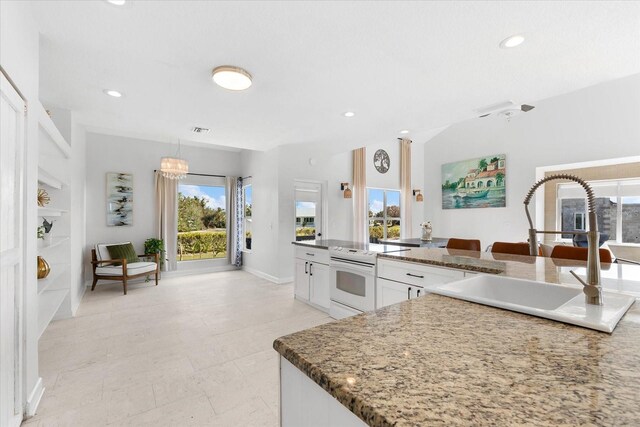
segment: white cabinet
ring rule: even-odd
[[[424,288],[414,285],[396,282],[381,278],[377,278],[377,295],[378,299],[377,304],[377,308],[378,308],[394,304],[418,297],[423,296],[425,292]]]
[[[330,269],[328,265],[314,263],[310,263],[309,271],[310,281],[310,301],[314,304],[328,310],[330,305]]]
[[[295,295],[298,299],[300,299],[308,302],[310,293],[309,288],[309,284],[308,268],[309,262],[303,259],[295,258],[295,277],[294,281]]]
[[[318,308],[328,312],[330,304],[330,269],[328,263],[328,250],[312,250],[300,247],[296,249],[294,287],[295,297]],[[317,262],[326,260],[327,263]]]
[[[422,265],[400,261],[393,261],[385,259],[378,259],[378,269],[376,281],[376,308],[379,308],[404,301],[421,296],[428,292],[428,288],[435,285],[442,284],[463,279],[465,276],[465,272],[460,270]]]

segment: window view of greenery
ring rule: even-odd
[[[400,208],[400,192],[394,190],[368,189],[368,210],[369,232],[369,241],[372,243],[378,243],[379,239],[391,239],[400,237],[400,219],[401,215]]]
[[[315,239],[316,226],[315,228],[316,202],[304,202],[296,201],[296,241],[311,240]]]
[[[247,250],[251,250],[252,244],[252,185],[248,185],[243,187],[244,197],[244,220],[245,248]]]
[[[226,257],[227,243],[227,236],[226,225],[227,221],[225,187],[211,186],[180,184],[178,190],[178,261],[213,259]]]

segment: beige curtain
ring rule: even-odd
[[[355,242],[366,242],[367,234],[367,212],[366,179],[366,147],[353,150],[353,199],[354,225],[353,238]]]
[[[400,178],[401,200],[401,238],[412,238],[412,205],[413,199],[411,179],[411,140],[402,138],[400,140]]]
[[[177,269],[177,241],[178,213],[177,192],[178,180],[165,178],[158,170],[155,175],[156,209],[156,233],[158,238],[164,240],[165,254],[165,261],[163,266],[163,270],[170,271]]]
[[[234,177],[227,177],[226,185],[227,187],[227,218],[228,224],[227,229],[228,233],[227,242],[227,255],[229,263],[238,267],[242,266],[242,244],[243,240],[242,229],[243,216],[242,189],[242,179]]]

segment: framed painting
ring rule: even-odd
[[[107,226],[128,226],[133,225],[133,175],[124,173],[106,173],[107,192]]]
[[[442,165],[442,209],[448,209],[506,207],[506,155],[499,154],[446,164]]]

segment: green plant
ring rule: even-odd
[[[164,245],[164,241],[161,239],[154,238],[150,238],[145,241],[144,246],[144,250],[146,255],[155,254],[159,255],[160,266],[162,267],[164,262],[164,257],[163,255],[165,250]]]

